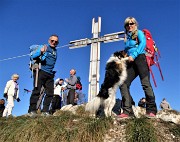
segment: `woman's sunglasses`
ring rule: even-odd
[[[127,23],[126,26],[131,26],[135,24],[136,23]]]

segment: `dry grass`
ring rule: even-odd
[[[84,107],[79,107],[76,111],[76,115],[72,114],[71,112],[59,111],[56,114],[57,116],[44,117],[40,116],[36,118],[25,117],[21,116],[16,118],[7,118],[9,119],[0,118],[0,135],[1,137],[0,142],[103,142],[106,134],[109,133],[110,128],[116,130],[114,124],[114,119],[110,118],[91,118],[88,113],[84,111]],[[127,142],[161,142],[161,140],[169,142],[174,140],[179,142],[180,138],[180,126],[172,123],[144,118],[134,119],[132,119],[121,121],[120,125],[125,125],[126,137]],[[171,138],[173,134],[176,138]],[[118,131],[121,132],[122,130]]]
[[[103,118],[99,119],[91,118],[86,115],[84,115],[83,110],[81,107],[78,111],[79,115],[73,115],[72,113],[68,112],[59,112],[59,116],[43,117],[40,116],[36,118],[23,117],[11,118],[6,119],[2,118],[0,120],[0,129],[1,141],[4,142],[20,142],[18,141],[25,142],[57,142],[61,141],[66,142],[86,142],[84,141],[93,142],[102,142],[103,137],[106,132],[112,125],[112,119],[108,118]]]

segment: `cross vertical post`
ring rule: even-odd
[[[89,80],[88,101],[92,100],[98,93],[99,91],[99,80],[100,76],[99,78],[100,66],[100,42],[94,42],[96,43],[92,43],[91,46],[90,61],[89,76]],[[98,17],[98,22],[95,22],[95,18],[93,18],[92,23],[92,29],[93,39],[98,39],[101,31],[101,17]]]

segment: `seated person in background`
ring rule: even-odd
[[[171,109],[170,105],[166,100],[164,97],[160,105],[161,110],[162,109]]]
[[[138,106],[144,108],[146,108],[146,100],[143,96],[143,99],[142,97],[138,103]]]

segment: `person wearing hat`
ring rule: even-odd
[[[12,116],[12,111],[14,107],[14,100],[17,100],[18,103],[20,101],[19,96],[19,86],[17,82],[18,78],[19,80],[19,75],[17,74],[13,74],[11,78],[11,80],[9,80],[6,84],[4,91],[4,96],[7,100],[7,104],[3,112],[3,117],[7,117]]]

